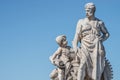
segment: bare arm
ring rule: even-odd
[[[81,37],[80,38],[81,33],[80,35],[81,31],[81,20],[79,20],[77,24],[75,36],[72,43],[73,44],[73,48],[76,54],[77,50],[77,46],[79,41],[80,41]]]
[[[57,50],[58,51],[54,51],[56,52],[51,56],[50,55],[50,60],[53,64],[54,63],[54,59],[60,54],[62,50],[60,46]]]
[[[102,42],[106,40],[107,38],[108,40],[109,35],[110,35],[105,26],[103,22],[100,22],[101,30],[102,34],[103,34],[101,38],[101,40]]]

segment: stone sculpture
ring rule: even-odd
[[[53,80],[67,80],[68,76],[73,75],[71,74],[74,74],[69,71],[72,70],[73,64],[74,63],[75,64],[76,62],[78,66],[78,64],[75,60],[76,56],[77,57],[74,53],[73,49],[69,46],[67,46],[67,42],[66,37],[65,35],[61,35],[56,38],[56,42],[58,43],[59,47],[55,53],[51,56],[50,57],[50,61],[56,66],[58,67],[54,70],[53,71],[51,74],[51,78],[56,78]],[[75,71],[75,70],[73,71],[74,73]],[[68,77],[71,78],[73,77]],[[77,72],[75,73],[77,74]],[[77,71],[77,68],[76,70]]]
[[[104,22],[97,18],[96,18],[94,14],[95,14],[96,7],[95,6],[93,3],[87,3],[85,6],[86,14],[86,18],[82,19],[79,20],[77,25],[76,30],[75,36],[72,43],[73,44],[73,48],[72,48],[69,46],[67,46],[67,42],[66,37],[65,35],[61,35],[56,38],[56,42],[58,43],[59,47],[57,51],[50,57],[51,62],[56,66],[57,66],[57,68],[53,70],[51,74],[50,73],[51,80],[111,80],[112,78],[112,70],[111,66],[109,62],[105,57],[106,52],[105,51],[103,44],[103,40],[104,41],[109,37],[109,33],[106,28],[104,24]],[[78,47],[78,42],[80,42],[80,47]]]

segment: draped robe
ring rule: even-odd
[[[106,27],[105,29],[104,23],[100,20],[96,18],[93,23],[94,24],[89,24],[87,20],[87,18],[79,20],[79,23],[78,21],[75,37],[73,41],[73,48],[74,46],[75,48],[77,43],[78,44],[79,41],[80,43],[80,47],[78,51],[78,53],[77,53],[81,60],[80,66],[81,64],[85,64],[86,66],[85,72],[86,72],[89,77],[95,80],[100,80],[100,78],[103,72],[105,64],[105,50],[101,40],[99,39],[104,36],[104,33],[108,33]],[[74,45],[74,41],[75,43]],[[80,74],[82,74],[81,72]],[[76,41],[78,42],[76,42],[75,41]]]

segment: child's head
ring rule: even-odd
[[[67,46],[67,42],[66,37],[65,35],[61,35],[56,37],[56,41],[58,44],[58,45],[62,47]]]

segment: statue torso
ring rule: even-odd
[[[101,25],[100,27],[99,20],[98,19],[92,20],[94,21],[88,21],[86,18],[82,20],[81,29],[81,35],[83,39],[87,40],[91,41],[90,42],[95,40],[97,38],[101,36],[100,29]]]

